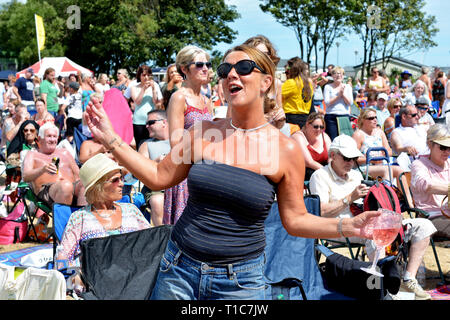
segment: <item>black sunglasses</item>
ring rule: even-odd
[[[371,116],[373,117],[368,117],[364,119],[367,120],[371,121],[377,118],[376,116]]]
[[[412,114],[409,114],[409,116],[413,117],[411,118],[417,117],[418,114],[416,113]]]
[[[313,125],[314,130],[315,129],[319,129],[319,128],[323,130],[325,127],[322,125]]]
[[[424,110],[428,110],[428,107],[424,106],[416,106],[417,109]]]
[[[225,63],[220,64],[218,68],[217,69],[217,73],[219,77],[225,79],[228,75],[230,71],[234,68],[236,72],[240,75],[247,75],[249,74],[256,68],[262,72],[263,74],[267,73],[253,61],[251,60],[241,60],[235,64]]]
[[[151,120],[147,121],[146,125],[150,127],[151,126],[158,121],[161,121],[165,119],[158,119],[156,120]]]
[[[345,162],[348,162],[355,161],[359,158],[358,157],[352,158],[348,158],[343,155],[340,153],[340,154]]]
[[[439,146],[440,150],[444,152],[450,150],[450,147],[449,147],[442,145],[441,145],[437,143],[434,144],[440,145]]]
[[[206,66],[209,70],[212,66],[212,63],[210,62],[192,62],[187,66],[194,65],[195,65],[195,67],[200,69],[204,67],[206,64]]]

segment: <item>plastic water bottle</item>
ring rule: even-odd
[[[421,265],[420,265],[418,270],[417,273],[416,278],[419,284],[422,288],[424,288],[426,283],[426,270],[424,262],[422,261]]]

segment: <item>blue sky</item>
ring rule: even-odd
[[[281,59],[288,59],[295,56],[299,56],[299,46],[293,30],[283,26],[279,23],[269,14],[263,12],[259,7],[260,1],[256,0],[224,0],[228,4],[235,5],[237,10],[241,14],[241,18],[230,24],[231,29],[239,31],[238,35],[232,44],[220,44],[214,48],[224,52],[232,46],[240,44],[250,37],[258,34],[262,34],[268,37],[275,46]],[[440,30],[433,40],[439,45],[426,51],[405,55],[404,58],[412,60],[425,65],[450,66],[450,19],[447,17],[450,12],[450,1],[446,0],[427,0],[424,9],[427,14],[436,16],[437,26]],[[348,40],[339,40],[339,62],[337,47],[333,46],[327,58],[328,63],[338,64],[342,66],[352,66],[361,62],[362,54],[362,43],[355,35],[348,35]],[[323,58],[319,55],[319,68],[321,67]],[[355,51],[360,52],[355,57]]]

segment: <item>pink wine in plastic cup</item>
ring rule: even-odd
[[[400,230],[396,228],[376,229],[377,228],[373,229],[373,239],[375,243],[378,247],[386,246],[392,243],[395,239],[399,231]]]

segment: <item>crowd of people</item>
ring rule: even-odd
[[[59,258],[78,265],[79,242],[88,238],[127,232],[164,224],[175,225],[164,255],[152,299],[264,299],[264,221],[274,201],[278,202],[281,220],[289,234],[309,238],[346,238],[365,244],[370,259],[375,245],[364,231],[369,219],[380,213],[369,211],[353,217],[350,206],[363,200],[369,188],[364,182],[365,176],[398,185],[401,173],[408,172],[411,177],[411,190],[417,206],[431,213],[430,218],[403,219],[411,249],[401,285],[405,290],[415,293],[417,299],[431,299],[415,279],[431,236],[435,234],[449,238],[450,222],[444,215],[449,206],[442,201],[450,189],[450,122],[444,123],[450,99],[446,76],[438,68],[431,76],[425,67],[419,80],[405,71],[391,83],[385,72],[374,66],[364,84],[346,79],[343,67],[329,65],[327,72],[309,70],[310,66],[297,56],[289,59],[284,67],[286,80],[277,77],[275,71],[280,59],[272,43],[264,36],[258,35],[227,51],[221,64],[213,72],[210,56],[205,50],[189,44],[178,52],[175,63],[168,66],[163,82],[159,84],[148,65],[139,66],[133,79],[125,69],[119,69],[115,81],[106,75],[76,74],[60,78],[52,67],[45,70],[43,80],[35,76],[32,68],[27,69],[23,78],[11,77],[3,94],[1,156],[7,165],[19,157],[23,181],[30,183],[36,195],[50,206],[54,202],[84,207],[71,217],[57,252]],[[149,222],[133,204],[117,204],[126,191],[123,180],[128,174],[142,183],[147,206],[151,212]],[[311,193],[321,196],[322,218],[309,214],[303,201],[304,186],[308,182]],[[384,147],[390,162],[367,163],[367,150],[372,147]],[[341,133],[341,122],[346,119],[358,122],[352,135]],[[215,285],[199,289],[200,279],[207,276]],[[78,147],[73,135],[82,133],[87,139]],[[204,273],[204,265],[211,267]]]

